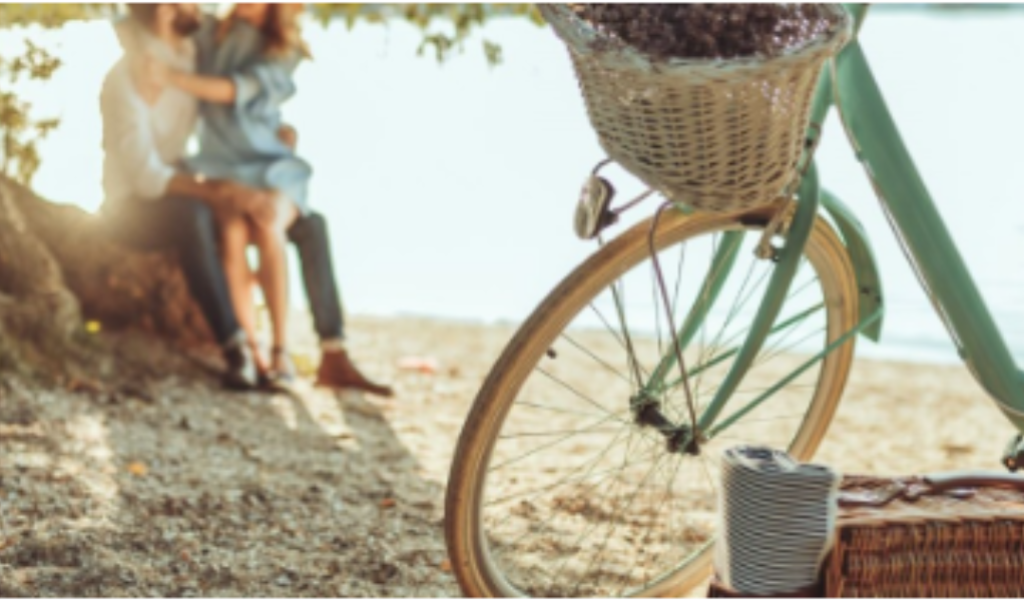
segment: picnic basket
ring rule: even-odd
[[[597,31],[565,4],[540,4],[539,10],[568,48],[591,123],[608,157],[672,200],[707,211],[727,211],[751,208],[777,200],[795,181],[809,121],[809,105],[823,65],[850,36],[850,18],[839,4],[822,5],[835,18],[836,26],[803,46],[771,58],[749,57],[730,59],[687,59],[655,60],[615,38]]]
[[[834,542],[821,567],[819,581],[803,589],[790,592],[789,597],[859,598],[866,597],[911,598],[940,597],[981,597],[1024,598],[1024,477],[992,472],[963,472],[887,479],[873,476],[845,476],[840,484]],[[725,587],[716,579],[709,588],[710,598],[752,597]]]
[[[999,597],[1024,598],[1024,477],[985,473],[955,473],[928,477],[908,478],[846,477],[841,486],[835,544],[823,567],[823,592],[826,597]]]

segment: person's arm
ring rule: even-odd
[[[295,93],[295,86],[291,75],[297,61],[279,58],[265,58],[227,77],[199,75],[172,69],[150,57],[147,68],[152,74],[155,81],[173,86],[201,100],[216,104],[234,105],[258,113],[278,107]]]
[[[256,114],[278,110],[281,105],[295,94],[296,90],[293,77],[294,70],[298,63],[297,56],[272,58],[266,57],[231,76],[235,89],[235,106]]]
[[[149,122],[149,110],[138,96],[127,73],[120,73],[105,82],[100,101],[103,127],[103,151],[115,164],[117,173],[132,196],[140,200],[151,201],[170,196],[181,196],[197,199],[217,208],[228,208],[244,211],[255,210],[269,202],[270,193],[228,181],[208,180],[199,175],[181,171],[166,163],[158,153]]]
[[[108,157],[115,162],[119,176],[132,195],[142,200],[155,200],[164,196],[169,182],[177,171],[164,162],[157,151],[148,120],[148,109],[137,93],[127,71],[128,65],[124,65],[124,71],[112,74],[105,83],[100,100],[103,129],[103,150]]]
[[[293,126],[286,124],[282,124],[278,129],[277,135],[279,140],[286,146],[293,151],[295,151],[297,147],[297,131]]]
[[[236,86],[234,80],[230,78],[198,75],[170,69],[167,80],[169,84],[201,100],[216,104],[234,104],[236,100]]]
[[[165,194],[170,197],[184,197],[197,199],[216,209],[222,209],[250,214],[257,219],[268,219],[265,214],[273,208],[273,192],[257,189],[229,180],[216,180],[206,179],[202,175],[185,172],[178,172],[168,182]]]
[[[186,197],[198,199],[205,201],[213,201],[212,204],[216,204],[216,194],[210,181],[205,180],[202,176],[185,172],[179,171],[169,180],[166,190],[166,196]]]
[[[208,180],[200,175],[179,171],[169,180],[165,194],[170,197],[184,197],[197,199],[202,201],[214,208],[219,208],[241,210],[239,198],[231,196],[228,182],[217,180]]]
[[[152,83],[161,86],[173,86],[203,101],[218,104],[234,104],[236,99],[236,84],[232,78],[201,75],[175,69],[150,55],[145,57],[143,69]]]

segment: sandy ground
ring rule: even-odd
[[[26,596],[457,596],[459,592],[445,560],[443,533],[443,490],[456,438],[479,384],[513,332],[511,327],[469,325],[419,319],[363,319],[352,322],[353,348],[364,369],[396,384],[397,398],[383,401],[303,387],[293,396],[218,392],[214,376],[181,357],[168,356],[168,376],[150,381],[146,395],[115,395],[94,391],[43,390],[18,380],[0,379],[0,594]],[[817,458],[847,472],[898,474],[970,467],[994,467],[1012,429],[963,368],[866,361],[857,362],[843,402]],[[316,358],[308,335],[300,345],[300,363],[312,365]],[[414,369],[399,366],[404,357],[427,357],[436,364]]]

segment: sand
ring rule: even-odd
[[[214,374],[174,355],[168,355],[168,375],[148,382],[146,394],[109,394],[101,390],[47,390],[22,380],[0,379],[0,594],[40,596],[457,596],[459,591],[447,563],[443,535],[443,494],[455,440],[477,389],[514,329],[411,318],[356,318],[351,325],[353,352],[367,371],[395,383],[397,398],[386,401],[301,387],[294,396],[219,392]],[[898,474],[971,467],[997,468],[998,456],[1013,430],[963,368],[859,360],[828,436],[816,458],[847,472]],[[316,353],[307,333],[298,345],[300,364],[313,365]]]

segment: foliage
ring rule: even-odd
[[[26,39],[26,49],[24,53],[11,59],[0,56],[0,82],[4,83],[4,89],[0,91],[0,160],[0,174],[6,175],[26,184],[30,182],[40,163],[36,142],[44,137],[58,125],[58,119],[35,119],[30,116],[31,104],[21,99],[8,89],[22,79],[37,80],[47,80],[60,65],[60,61]]]
[[[19,81],[47,81],[61,64],[60,60],[26,38],[23,54],[11,57],[0,55],[0,127],[0,174],[28,185],[40,164],[37,143],[59,124],[59,120],[52,118],[37,119],[31,115],[31,104],[18,97],[12,90]],[[115,11],[115,4],[9,4],[0,4],[0,29],[33,26],[40,26],[47,29],[59,28],[69,21],[112,15]]]
[[[476,29],[484,25],[488,19],[496,17],[512,17],[527,18],[536,24],[542,24],[543,20],[533,4],[387,4],[315,4],[310,7],[313,15],[325,25],[333,19],[343,19],[350,28],[360,22],[379,24],[398,19],[402,19],[415,25],[425,34],[418,51],[420,55],[432,49],[437,61],[443,61],[448,58],[453,50],[463,51],[465,42]],[[500,64],[500,46],[492,41],[483,40],[483,49],[490,64]],[[437,23],[450,25],[451,33],[438,31],[434,28]]]
[[[0,28],[21,27],[32,25],[37,25],[47,28],[58,28],[70,21],[109,16],[116,12],[117,4],[96,4],[92,3],[78,4],[16,4],[0,3]]]
[[[419,56],[430,52],[439,61],[446,61],[455,51],[464,52],[466,40],[489,19],[496,17],[526,18],[537,24],[544,22],[532,4],[355,4],[313,4],[308,7],[312,17],[325,26],[333,20],[343,20],[350,29],[358,23],[383,24],[395,20],[404,20],[417,26],[423,33],[423,40],[418,49]],[[9,90],[20,80],[47,80],[60,65],[60,61],[27,40],[24,54],[12,58],[0,56],[0,148],[0,173],[25,184],[30,182],[40,163],[36,144],[58,125],[58,119],[37,119],[30,115],[31,105]],[[108,18],[118,13],[118,4],[14,4],[0,3],[0,29],[40,26],[46,28],[58,28],[70,21],[98,18]],[[501,46],[493,41],[483,40],[483,52],[489,63],[495,66],[501,62]]]

